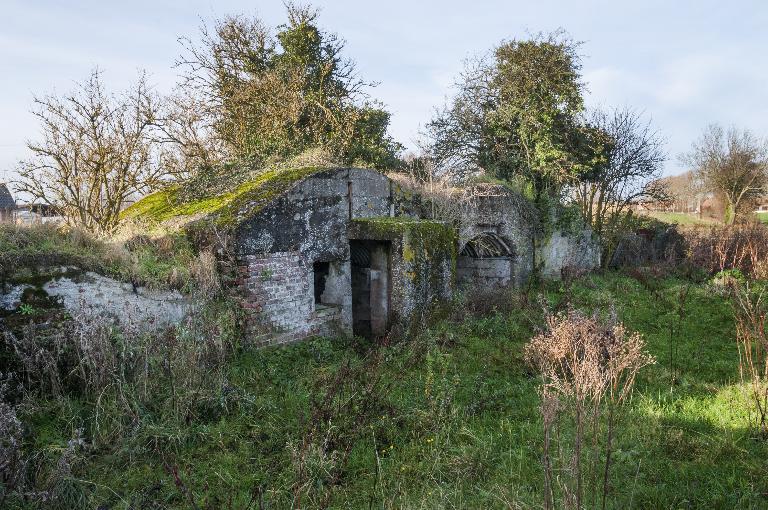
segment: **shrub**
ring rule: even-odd
[[[750,393],[756,413],[756,426],[759,433],[764,436],[768,436],[768,336],[766,332],[766,325],[768,321],[768,307],[765,302],[764,290],[755,291],[746,284],[742,285],[737,284],[732,286],[734,298],[733,307],[736,324],[736,337],[739,348],[739,372],[743,383],[748,383],[751,389]]]
[[[711,275],[724,271],[736,269],[746,276],[753,278],[768,278],[768,228],[759,223],[744,223],[729,226],[705,227],[691,229],[684,232],[687,258],[695,265],[701,267]]]

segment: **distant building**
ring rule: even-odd
[[[0,182],[0,222],[13,222],[15,213],[17,209],[17,205],[6,184]]]
[[[755,208],[755,213],[768,213],[768,196],[764,195],[756,199]]]
[[[59,209],[48,204],[25,204],[17,206],[15,217],[15,223],[23,225],[29,225],[45,223],[61,223],[64,219]]]

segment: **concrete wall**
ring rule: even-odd
[[[442,223],[428,220],[418,221],[381,221],[374,219],[355,221],[350,227],[350,239],[386,241],[390,243],[390,273],[389,277],[390,297],[390,307],[389,311],[392,323],[407,323],[434,304],[452,298],[455,286],[456,238],[453,228]]]
[[[461,251],[466,243],[479,235],[490,232],[501,238],[511,248],[510,282],[517,286],[523,285],[534,270],[534,252],[533,245],[536,223],[535,211],[524,198],[513,192],[500,187],[486,188],[485,193],[472,198],[459,230],[459,251]]]
[[[542,246],[540,256],[542,275],[549,278],[559,278],[565,268],[581,271],[590,271],[600,266],[601,249],[597,240],[593,238],[592,231],[588,229],[584,229],[577,232],[568,234],[558,231],[551,235]]]
[[[84,272],[76,268],[64,267],[55,270],[51,269],[50,277],[33,283],[8,283],[0,286],[0,309],[11,313],[19,307],[25,292],[33,291],[45,295],[73,314],[85,312],[91,315],[99,315],[110,321],[116,322],[130,330],[155,330],[179,324],[196,305],[177,291],[159,291],[138,287],[91,272]]]
[[[322,172],[304,180],[237,227],[235,235],[243,304],[251,313],[251,328],[260,343],[273,343],[295,340],[312,335],[336,331],[351,332],[353,327],[352,278],[350,239],[388,241],[390,248],[387,286],[390,294],[388,313],[392,322],[407,321],[436,301],[448,299],[453,294],[456,272],[466,286],[522,285],[534,270],[534,241],[539,232],[537,211],[523,197],[500,186],[485,186],[469,194],[455,232],[451,226],[442,226],[435,231],[452,234],[436,244],[423,236],[429,232],[415,227],[391,230],[376,228],[365,230],[355,220],[395,217],[429,219],[432,209],[419,195],[404,189],[380,173],[369,170],[341,168]],[[546,242],[537,258],[545,276],[559,277],[564,266],[593,267],[599,263],[599,250],[590,235],[567,236],[556,232]],[[481,235],[497,236],[509,249],[502,258],[456,258],[467,242]],[[321,262],[331,264],[321,305],[315,305],[313,264]]]
[[[509,285],[514,279],[514,260],[510,257],[476,258],[466,256],[459,256],[457,259],[457,267],[456,272],[457,282],[460,287],[466,289],[473,289],[479,287],[486,288],[490,288]]]
[[[348,229],[351,218],[361,218],[389,216],[392,211],[390,180],[378,172],[359,169],[336,169],[311,176],[280,197],[239,227],[236,232],[236,245],[240,276],[244,291],[241,297],[245,307],[251,311],[252,330],[260,330],[254,335],[260,343],[280,343],[318,334],[352,333],[352,319],[351,274]],[[323,296],[323,306],[315,306],[313,267],[314,262],[329,262],[330,270]],[[264,271],[275,276],[275,281],[264,281]]]

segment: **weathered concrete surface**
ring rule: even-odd
[[[514,279],[514,274],[513,259],[509,257],[475,258],[468,256],[459,256],[457,259],[457,281],[460,287],[472,290],[478,287],[487,288],[499,287],[509,285]]]
[[[567,268],[579,271],[589,271],[600,266],[601,251],[599,243],[594,239],[591,230],[585,229],[575,233],[568,234],[558,231],[551,235],[542,246],[540,255],[542,275],[549,278],[559,278],[562,274],[563,270]]]
[[[7,311],[12,311],[20,307],[22,295],[26,289],[40,289],[71,313],[75,314],[82,311],[104,316],[134,330],[150,330],[162,328],[180,323],[193,308],[193,304],[176,291],[154,291],[122,282],[91,272],[82,273],[78,271],[76,276],[71,276],[72,268],[62,268],[63,275],[52,275],[49,280],[35,285],[24,283],[6,285],[0,294],[0,307]]]
[[[485,186],[482,190],[474,193],[462,218],[459,231],[459,252],[465,248],[466,244],[479,237],[491,234],[498,237],[509,248],[511,263],[508,267],[510,272],[506,277],[498,276],[517,286],[523,285],[534,270],[534,238],[536,234],[537,221],[535,210],[521,195],[499,186]],[[482,278],[476,284],[482,284]]]
[[[429,247],[426,230],[408,228],[388,230],[388,222],[379,220],[442,220],[421,196],[376,171],[350,168],[338,168],[312,174],[238,225],[234,233],[236,250],[240,264],[241,299],[254,324],[258,343],[277,343],[295,340],[333,329],[348,333],[357,328],[379,332],[390,324],[412,320],[419,311],[453,295],[456,271],[465,286],[488,287],[524,284],[537,265],[547,277],[559,277],[563,268],[575,266],[590,269],[599,263],[599,251],[590,234],[565,235],[559,231],[543,242],[537,211],[524,197],[501,186],[481,185],[467,193],[468,199],[458,202],[461,212],[455,225],[446,225],[452,232],[450,246]],[[389,242],[388,263],[379,267],[351,265],[350,245],[351,240]],[[353,302],[361,310],[360,299],[386,304],[387,313],[378,313],[359,320],[353,317]],[[312,268],[323,267],[323,289],[314,289],[318,281]],[[360,292],[366,292],[367,297],[354,300],[354,280]],[[494,245],[491,251],[482,249],[489,242]],[[373,221],[366,229],[358,222]],[[365,285],[358,281],[365,274]]]
[[[11,311],[15,310],[19,308],[24,291],[34,286],[27,284],[19,284],[7,288],[5,292],[0,292],[0,310]]]

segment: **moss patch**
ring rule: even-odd
[[[160,223],[176,218],[195,216],[210,217],[217,226],[232,226],[261,209],[278,196],[286,192],[297,183],[310,176],[326,169],[315,167],[305,167],[296,169],[274,169],[261,172],[232,190],[216,195],[190,200],[183,198],[186,194],[183,185],[174,185],[162,191],[149,195],[122,212],[121,219],[126,220],[134,219]]]
[[[354,233],[361,238],[401,241],[402,271],[406,281],[396,283],[407,287],[403,294],[411,296],[413,302],[405,308],[415,308],[421,306],[427,306],[436,298],[435,291],[444,287],[447,282],[455,278],[457,251],[457,234],[455,229],[442,222],[401,217],[378,217],[352,220]]]

